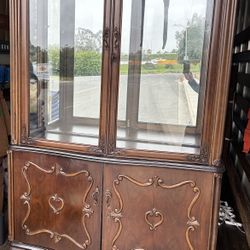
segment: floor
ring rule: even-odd
[[[242,233],[243,228],[230,225],[224,223],[219,226],[218,235],[217,246],[217,250],[250,250],[250,248],[248,247],[244,231]],[[226,201],[231,208],[233,209],[233,213],[235,216],[235,221],[241,223],[240,217],[237,211],[237,210],[234,199],[231,195],[232,194],[226,174],[224,174],[223,179],[222,187],[221,200]]]

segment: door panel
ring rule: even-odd
[[[108,64],[102,66],[102,60],[106,61],[107,54],[103,50],[103,25],[105,21],[104,10],[106,4],[104,0],[83,1],[79,0],[59,0],[49,1],[29,0],[29,12],[27,13],[29,18],[29,85],[30,89],[29,98],[29,136],[35,140],[44,139],[58,142],[93,145],[98,146],[101,87],[103,81],[101,76],[102,70],[107,71]]]
[[[55,249],[99,249],[100,244],[101,212],[100,206],[101,202],[101,191],[102,181],[100,169],[98,164],[92,163],[60,157],[50,156],[42,154],[22,152],[14,152],[14,204],[14,220],[15,224],[14,229],[14,240]]]
[[[113,165],[105,166],[104,177],[104,189],[105,195],[103,213],[103,249],[139,249],[150,250],[154,249],[161,250],[172,249],[170,250],[191,249],[207,249],[208,238],[210,227],[210,219],[212,203],[212,191],[213,174],[207,173],[180,170],[125,166],[121,167]]]

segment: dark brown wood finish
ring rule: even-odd
[[[110,78],[111,86],[111,90],[109,104],[109,109],[108,132],[108,141],[106,146],[107,148],[107,154],[111,154],[115,150],[116,140],[116,133],[117,127],[116,120],[117,116],[118,94],[119,71],[120,61],[121,38],[121,25],[122,19],[121,17],[122,13],[122,9],[121,0],[116,1],[112,1],[113,5],[113,9],[112,30],[112,45],[111,58],[112,62],[111,73],[111,80]]]
[[[233,38],[235,12],[236,6],[236,0],[228,2],[228,1],[221,0],[219,1],[215,1],[213,19],[211,40],[208,66],[207,71],[207,88],[205,98],[205,103],[203,119],[202,142],[200,154],[191,156],[186,154],[151,151],[138,150],[134,149],[115,149],[112,153],[112,148],[114,148],[116,136],[116,112],[118,89],[114,88],[114,98],[112,98],[111,105],[113,114],[110,120],[110,130],[113,135],[109,137],[112,146],[110,151],[113,156],[117,157],[140,158],[145,158],[150,159],[155,158],[163,160],[193,161],[199,163],[206,163],[210,165],[215,165],[221,157],[225,117],[225,107],[227,102],[227,98],[229,77],[229,67],[231,59],[232,42]],[[115,69],[114,75],[118,75],[119,69]],[[122,8],[122,4],[120,3],[120,8]],[[207,5],[211,8],[213,5]],[[119,67],[118,63],[115,67]],[[226,44],[229,46],[224,46]],[[117,78],[116,85],[118,80]]]
[[[8,231],[9,231],[8,235],[8,239],[11,241],[15,240],[14,239],[14,218],[15,220],[14,213],[14,205],[13,207],[14,201],[14,182],[13,184],[14,179],[13,156],[12,151],[8,151],[8,174],[9,172],[8,181]]]
[[[13,10],[11,22],[11,66],[12,95],[12,143],[17,144],[30,145],[38,147],[57,148],[71,151],[84,152],[88,154],[100,155],[104,153],[106,149],[104,146],[107,142],[108,116],[107,108],[109,105],[110,81],[109,83],[110,75],[110,60],[111,42],[112,38],[110,37],[111,31],[111,1],[109,0],[104,1],[104,14],[103,49],[102,87],[101,98],[101,104],[100,127],[100,135],[99,146],[70,144],[68,143],[61,143],[54,141],[49,141],[45,139],[37,139],[29,137],[29,120],[28,116],[29,112],[29,65],[28,61],[29,55],[29,15],[28,0],[21,1],[17,0],[12,0],[10,8],[12,12]]]
[[[56,249],[111,249],[115,250],[130,249],[165,249],[211,249],[215,249],[222,168],[220,160],[226,102],[228,87],[229,64],[231,57],[232,37],[236,0],[215,0],[210,10],[214,7],[211,38],[211,43],[207,45],[209,62],[205,74],[207,78],[204,106],[202,138],[201,148],[197,150],[197,154],[174,153],[152,150],[120,149],[116,147],[118,91],[123,0],[104,0],[104,9],[102,75],[99,138],[99,146],[66,143],[29,137],[29,23],[28,0],[10,0],[11,22],[11,67],[12,95],[12,150],[9,155],[9,240]],[[81,119],[75,119],[81,123]]]
[[[26,144],[32,143],[34,146],[69,150],[74,151],[80,151],[90,154],[95,154],[99,155],[103,152],[116,157],[141,158],[168,160],[188,161],[192,162],[213,164],[214,161],[220,159],[222,143],[218,143],[222,140],[224,121],[224,116],[223,108],[226,102],[228,81],[228,64],[230,60],[230,54],[232,35],[235,4],[236,0],[228,2],[224,0],[216,1],[214,11],[211,46],[210,47],[210,60],[208,68],[207,87],[205,103],[204,122],[201,151],[201,155],[188,156],[188,154],[183,154],[152,151],[137,150],[115,149],[116,135],[117,99],[118,94],[119,68],[120,49],[122,13],[122,1],[105,1],[105,11],[104,30],[102,83],[101,106],[100,139],[98,148],[86,145],[82,146],[74,144],[68,145],[51,141],[30,139],[28,137],[28,119],[27,114],[28,106],[27,102],[28,98],[27,94],[28,70],[28,22],[27,18],[28,0],[23,1],[13,0],[12,5],[14,10],[23,9],[18,13],[14,13],[12,21],[19,18],[19,21],[11,25],[13,31],[12,34],[16,33],[17,26],[22,35],[16,38],[15,42],[22,45],[20,49],[13,54],[17,55],[18,60],[22,59],[21,63],[16,62],[12,64],[12,76],[14,83],[13,94],[14,100],[20,99],[19,103],[13,101],[13,118],[16,112],[20,108],[18,114],[22,113],[22,118],[13,119],[13,135],[16,139],[12,142],[22,142]],[[22,87],[22,93],[18,90],[20,82]],[[112,69],[109,68],[112,60]],[[216,88],[216,95],[213,94]],[[206,156],[204,159],[204,151]],[[227,44],[230,46],[223,46]]]
[[[112,0],[105,0],[104,16],[103,39],[103,55],[102,64],[103,62],[102,70],[102,74],[101,97],[100,115],[99,138],[99,147],[102,153],[107,154],[107,149],[106,145],[108,144],[109,124],[108,119],[109,121],[109,109],[110,111],[109,103],[111,92],[111,82],[110,80],[112,72],[111,74],[112,54],[111,56],[112,48],[112,35],[111,35],[113,31],[112,26],[113,21],[112,18],[112,13],[113,9]]]
[[[56,249],[99,249],[100,245],[102,190],[102,170],[98,164],[45,155],[23,152],[13,152],[13,163],[15,167],[12,171],[14,179],[13,181],[14,199],[11,204],[12,204],[14,220],[14,239],[21,242]]]
[[[21,111],[20,106],[20,93],[21,87],[19,81],[21,73],[20,68],[21,63],[20,60],[21,59],[20,54],[21,37],[20,34],[21,33],[20,28],[21,28],[20,23],[20,1],[12,0],[10,2],[10,48],[11,46],[10,55],[10,67],[12,68],[11,73],[12,90],[11,93],[11,131],[12,143],[15,144],[19,143],[21,123],[20,122]]]
[[[209,243],[209,234],[214,234],[214,229],[210,220],[212,214],[217,212],[213,211],[212,207],[217,208],[211,199],[216,190],[213,185],[214,179],[214,174],[207,174],[190,171],[165,170],[154,168],[145,168],[129,166],[120,167],[116,165],[106,164],[104,172],[104,188],[103,219],[104,223],[103,230],[103,249],[158,249],[215,249],[215,242]]]

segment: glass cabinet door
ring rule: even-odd
[[[30,94],[30,116],[29,130],[30,137],[39,138],[69,143],[76,143],[98,145],[99,129],[100,97],[101,85],[102,57],[102,44],[103,26],[104,0],[93,0],[89,1],[75,0],[29,0],[29,39],[30,43],[29,72],[30,80],[29,84]]]
[[[202,128],[202,119],[208,48],[211,25],[210,14],[212,7],[207,0],[127,0],[123,2],[120,70],[118,112],[116,148],[136,149],[196,154],[200,152]]]

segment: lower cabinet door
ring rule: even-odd
[[[195,249],[200,250],[211,249],[209,242],[211,239],[211,222],[213,211],[214,182],[215,176],[213,173],[147,167],[106,165],[104,172],[103,232],[103,250],[184,250],[186,249],[191,250]]]
[[[56,156],[51,156],[39,153],[13,152],[10,170],[11,197],[12,196],[10,215],[11,220],[10,229],[13,240],[29,244],[55,249],[65,249],[69,250],[78,249],[90,249],[95,250],[100,249],[101,233],[102,173],[102,168],[96,163]]]

